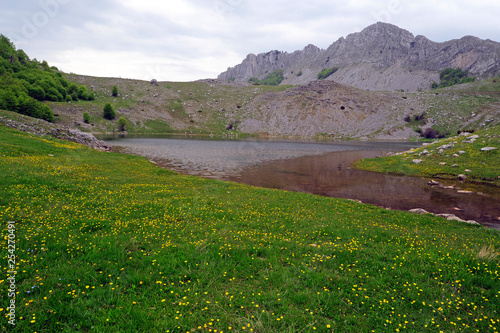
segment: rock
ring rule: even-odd
[[[156,79],[152,79],[150,83],[151,83],[151,85],[159,86],[158,85],[158,81]]]
[[[459,165],[457,164],[453,164],[452,167],[459,167]]]
[[[467,169],[463,170],[466,172],[471,172],[471,170]]]
[[[436,214],[436,216],[445,218],[447,220],[451,221],[455,221],[472,224],[477,225],[479,225],[480,224],[473,220],[464,220],[460,218],[453,214]]]
[[[462,181],[466,180],[467,177],[465,176],[467,175],[461,174],[458,175],[458,180]]]
[[[482,150],[480,151],[488,151],[497,150],[497,148],[495,147],[485,147],[480,149]]]
[[[458,154],[465,154],[466,152],[461,150],[461,151],[458,152]]]
[[[455,157],[459,157],[459,155],[458,154],[454,154],[451,156]]]
[[[445,150],[441,149],[437,152],[440,154],[444,153],[444,151]]]
[[[430,186],[436,186],[440,184],[440,183],[434,180],[430,180],[427,184]]]
[[[464,221],[455,215],[453,214],[448,214],[444,213],[446,214],[436,214],[436,216],[444,218],[447,220],[451,220]]]
[[[439,165],[446,165],[446,163],[444,162],[440,162]]]
[[[455,146],[452,144],[445,144],[447,145],[443,145],[437,148],[440,149],[444,150],[449,149]]]
[[[429,154],[429,151],[425,149],[423,151],[419,153],[420,157],[421,155],[425,155],[424,156]]]
[[[412,209],[408,211],[410,212],[420,214],[428,214],[429,212],[421,208],[415,208],[417,209]]]
[[[440,43],[433,42],[423,36],[415,36],[408,31],[387,23],[378,22],[360,31],[340,38],[324,50],[310,44],[302,50],[291,52],[270,51],[258,54],[248,54],[242,63],[228,69],[217,77],[221,80],[234,80],[238,82],[246,82],[252,77],[263,79],[266,73],[270,73],[277,69],[282,69],[286,74],[301,68],[304,74],[299,76],[294,74],[288,75],[287,81],[291,84],[302,84],[317,80],[317,74],[323,68],[338,66],[343,69],[333,74],[337,82],[368,90],[391,90],[402,89],[406,91],[416,91],[420,87],[429,87],[433,80],[439,80],[438,72],[450,64],[466,68],[470,72],[493,77],[498,75],[498,50],[500,43],[469,36]],[[410,69],[419,73],[414,75]]]
[[[471,194],[475,193],[473,191],[463,190],[458,190],[457,193],[464,194]]]
[[[419,159],[413,159],[412,163],[413,162],[415,164],[419,164],[423,162],[423,160]]]

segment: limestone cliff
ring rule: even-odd
[[[469,36],[441,43],[433,42],[423,36],[415,36],[411,33],[394,25],[379,22],[366,28],[360,32],[343,37],[324,50],[310,44],[302,50],[291,53],[274,51],[257,55],[250,54],[238,65],[219,75],[218,79],[233,79],[246,82],[250,77],[264,78],[267,74],[277,69],[283,70],[285,78],[282,84],[304,84],[317,79],[317,74],[324,68],[338,67],[341,69],[326,79],[368,90],[398,90],[402,89],[407,91],[428,90],[432,82],[439,80],[439,72],[446,67],[459,67],[480,78],[489,78],[500,74],[500,43]]]

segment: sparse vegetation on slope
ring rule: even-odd
[[[255,84],[268,85],[275,86],[280,84],[284,79],[283,71],[278,69],[267,75],[263,80],[259,80],[258,78],[253,77],[248,80],[249,83]]]
[[[336,72],[339,68],[338,67],[335,67],[331,68],[326,68],[319,72],[317,77],[321,80],[324,79],[325,79]]]

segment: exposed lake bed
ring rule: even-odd
[[[405,210],[421,208],[433,213],[442,213],[453,214],[465,220],[474,220],[488,227],[500,229],[500,195],[498,188],[484,185],[465,184],[455,181],[439,181],[439,186],[428,186],[428,179],[381,174],[354,169],[350,166],[356,160],[384,155],[390,152],[404,151],[421,145],[413,142],[349,141],[329,141],[269,139],[218,140],[173,136],[169,137],[128,137],[121,139],[109,139],[105,141],[114,146],[117,151],[144,156],[161,166],[181,173],[210,178],[234,181],[256,186],[311,193],[325,196],[351,199],[392,209]]]

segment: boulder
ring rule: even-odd
[[[497,148],[495,147],[484,147],[480,149],[482,150],[480,151],[488,151],[497,150]]]
[[[428,214],[429,212],[421,208],[417,208],[409,210],[409,212],[415,213],[418,214]]]

